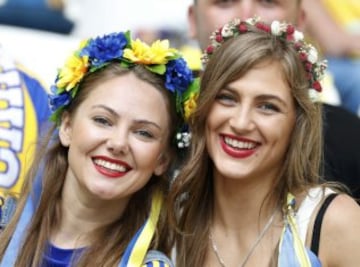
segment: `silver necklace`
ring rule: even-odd
[[[275,216],[277,209],[275,209],[273,213],[264,227],[259,235],[250,249],[248,253],[242,262],[239,266],[242,267],[244,267],[248,260],[263,237],[270,227],[275,217]],[[213,238],[211,233],[210,231],[209,238],[210,239],[212,248],[215,254],[217,259],[222,267],[226,267],[226,266],[223,259],[221,257],[214,239]]]

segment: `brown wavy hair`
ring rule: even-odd
[[[322,129],[321,104],[311,102],[308,96],[308,82],[305,71],[296,51],[292,45],[284,42],[271,35],[253,27],[249,27],[251,31],[226,41],[212,56],[204,70],[202,78],[197,110],[190,119],[190,126],[192,133],[192,141],[189,159],[181,169],[173,184],[169,197],[169,216],[171,225],[176,229],[176,266],[180,267],[191,266],[202,266],[207,253],[209,230],[212,218],[214,192],[212,171],[214,167],[206,149],[205,134],[207,116],[218,92],[228,84],[242,77],[251,69],[263,63],[279,62],[282,67],[282,75],[288,84],[295,102],[296,114],[296,121],[284,160],[282,169],[268,196],[276,199],[280,205],[284,204],[288,192],[302,192],[319,183],[320,163],[322,159]]]

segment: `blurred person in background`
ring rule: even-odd
[[[344,108],[360,116],[360,1],[352,0],[334,1],[336,0],[303,0],[303,5],[306,15],[306,28],[311,38],[318,42],[322,51],[327,59],[330,72],[333,74],[336,87],[337,87],[341,98],[341,103]]]
[[[306,13],[302,7],[301,0],[258,1],[256,0],[237,0],[231,1],[223,0],[219,1],[211,0],[194,0],[193,4],[189,6],[188,13],[189,33],[191,37],[198,40],[201,49],[204,50],[208,44],[210,33],[224,24],[234,18],[246,19],[256,15],[268,22],[274,20],[287,21],[294,24],[301,30],[305,28]],[[324,103],[324,141],[325,145],[324,150],[324,179],[331,181],[338,181],[343,183],[351,189],[352,195],[360,201],[360,119],[355,115],[340,107]],[[328,84],[324,84],[323,89],[324,92],[329,89]]]
[[[22,27],[53,32],[63,34],[69,34],[75,24],[63,15],[63,4],[62,0],[4,0],[0,2],[0,24]]]
[[[30,166],[35,153],[36,143],[45,127],[50,111],[48,107],[47,93],[41,82],[26,70],[23,66],[19,64],[0,46],[0,151],[0,228],[4,228],[10,219],[15,209],[24,181],[25,174]]]

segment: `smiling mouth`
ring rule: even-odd
[[[259,145],[257,143],[253,142],[245,141],[241,141],[234,139],[233,139],[229,137],[224,137],[224,141],[226,145],[227,145],[234,149],[245,150],[250,150],[255,148]]]
[[[98,166],[106,169],[113,172],[125,172],[129,170],[128,168],[127,168],[123,165],[111,162],[101,159],[94,159],[94,163]]]

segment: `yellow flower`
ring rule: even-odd
[[[173,57],[177,54],[177,50],[173,48],[169,48],[169,40],[164,40],[162,41],[158,40],[151,45],[151,47],[138,39],[131,42],[131,49],[128,48],[124,50],[124,58],[126,58],[133,62],[147,65],[160,64],[166,64],[169,57]]]
[[[187,121],[192,113],[193,113],[197,106],[197,104],[196,102],[198,98],[199,93],[190,93],[189,99],[187,99],[184,103],[184,113],[185,121]]]
[[[74,88],[77,83],[81,80],[88,69],[88,56],[80,57],[76,55],[72,55],[67,61],[64,67],[60,70],[59,74],[59,78],[56,84],[58,88],[63,88],[67,91],[69,91]]]

